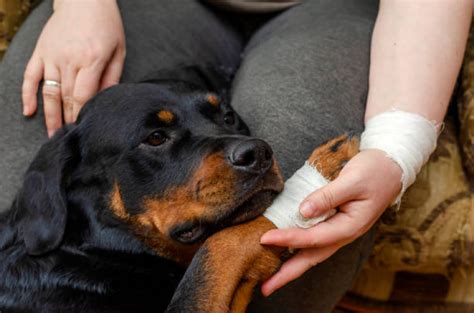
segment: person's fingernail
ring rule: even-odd
[[[260,239],[260,243],[263,244],[267,244],[271,242],[272,241],[272,237],[274,237],[274,233],[273,231],[269,231],[263,235],[262,236]]]
[[[267,234],[264,234],[260,239],[260,243],[263,244],[265,244],[267,241],[269,237]]]
[[[25,106],[23,106],[23,107],[23,114],[24,116],[28,116],[30,115],[29,110],[30,112],[29,107]]]
[[[312,204],[310,202],[306,201],[307,202],[302,203],[300,207],[300,213],[305,217],[310,217],[313,212]]]
[[[266,286],[262,286],[262,294],[266,297],[270,296],[273,292],[273,289],[270,287]]]

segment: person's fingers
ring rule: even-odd
[[[73,94],[74,90],[74,86],[77,74],[77,69],[71,66],[65,65],[61,70],[61,78],[62,76],[61,88],[63,117],[66,124],[74,123],[73,115],[74,101]]]
[[[324,261],[338,250],[340,246],[336,245],[320,248],[305,249],[300,251],[294,256],[284,263],[277,273],[275,273],[272,277],[262,284],[261,291],[264,296],[268,296],[278,289],[290,282],[298,278],[308,270],[318,264]]]
[[[121,49],[116,49],[112,58],[105,69],[103,74],[101,83],[100,90],[102,90],[109,87],[119,83],[122,74],[125,56],[125,52]]]
[[[74,99],[73,116],[73,120],[75,121],[81,109],[87,101],[97,93],[99,86],[101,77],[103,72],[103,68],[94,67],[82,68],[78,73],[75,83],[73,95]]]
[[[38,57],[36,53],[34,53],[29,61],[24,73],[24,77],[22,87],[22,91],[23,113],[26,116],[30,116],[36,112],[37,108],[37,95],[39,84],[43,77],[43,71],[44,69],[43,62],[40,57]]]
[[[55,132],[58,129],[62,126],[62,119],[61,96],[61,90],[60,86],[56,86],[45,84],[43,84],[42,90],[44,106],[44,112],[48,136],[51,137]],[[60,83],[60,72],[58,68],[54,65],[49,65],[45,64],[44,80],[48,80],[53,81]]]
[[[260,242],[261,244],[295,248],[302,248],[311,247],[313,240],[311,237],[310,229],[289,228],[287,229],[277,229],[271,230],[267,232],[261,237]]]
[[[262,236],[260,242],[266,245],[272,245],[284,247],[299,248],[323,247],[336,244],[343,244],[349,242],[359,236],[368,228],[363,225],[366,220],[372,217],[354,219],[350,213],[343,212],[339,212],[327,220],[316,225],[308,229],[301,229],[295,228],[270,230]]]
[[[354,199],[359,193],[357,182],[349,176],[347,174],[346,176],[337,178],[325,186],[313,192],[304,199],[300,205],[300,214],[306,218],[317,217],[345,203],[350,200]]]

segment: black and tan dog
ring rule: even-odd
[[[10,209],[0,215],[0,312],[162,312],[166,309],[186,266],[203,240],[217,230],[255,218],[267,207],[282,187],[282,182],[270,148],[264,141],[249,137],[248,129],[229,104],[204,83],[178,78],[147,83],[118,85],[101,93],[89,102],[74,125],[63,128],[43,146],[26,173],[24,183]]]

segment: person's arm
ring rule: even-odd
[[[394,109],[418,114],[438,124],[443,120],[461,65],[472,13],[472,0],[382,0],[373,34],[369,86],[369,93],[366,112],[366,122],[381,113]],[[284,264],[279,271],[262,286],[262,291],[266,296],[300,276],[313,266],[325,260],[343,246],[353,241],[370,229],[383,212],[393,201],[400,192],[402,171],[399,165],[386,156],[385,152],[375,149],[369,149],[361,152],[351,159],[334,181],[309,195],[300,206],[300,213],[306,217],[318,217],[336,207],[340,207],[338,213],[328,220],[308,229],[289,229],[273,230],[262,236],[261,243],[302,249]]]
[[[23,115],[32,116],[37,110],[37,93],[42,80],[53,81],[53,84],[45,84],[42,89],[46,127],[50,136],[65,123],[73,123],[76,119],[80,110],[88,99],[98,91],[119,82],[122,71],[125,55],[125,37],[121,17],[116,0],[54,0],[54,12],[46,24],[38,40],[34,51],[25,70],[22,89],[23,107]]]
[[[379,13],[374,30],[372,40],[371,61],[368,98],[366,112],[366,121],[375,115],[389,110],[393,107],[397,109],[417,113],[439,123],[443,121],[462,61],[472,14],[472,0],[458,0],[454,1],[446,0],[386,0],[380,2]]]

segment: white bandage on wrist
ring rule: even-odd
[[[335,214],[336,210],[332,210],[324,215],[315,218],[307,219],[302,216],[299,211],[299,207],[302,201],[311,193],[329,183],[328,180],[324,177],[312,166],[307,161],[305,165],[295,172],[292,177],[285,182],[284,190],[277,197],[272,204],[263,215],[269,219],[278,228],[289,228],[294,227],[309,228]]]
[[[416,176],[420,171],[423,165],[428,161],[429,157],[436,147],[438,131],[436,125],[432,122],[420,115],[404,111],[393,110],[379,114],[371,118],[366,124],[365,130],[361,137],[360,150],[375,149],[384,151],[386,155],[398,164],[403,172],[401,178],[402,186],[400,194],[395,199],[394,204],[400,203],[401,198],[405,191],[415,180]]]

